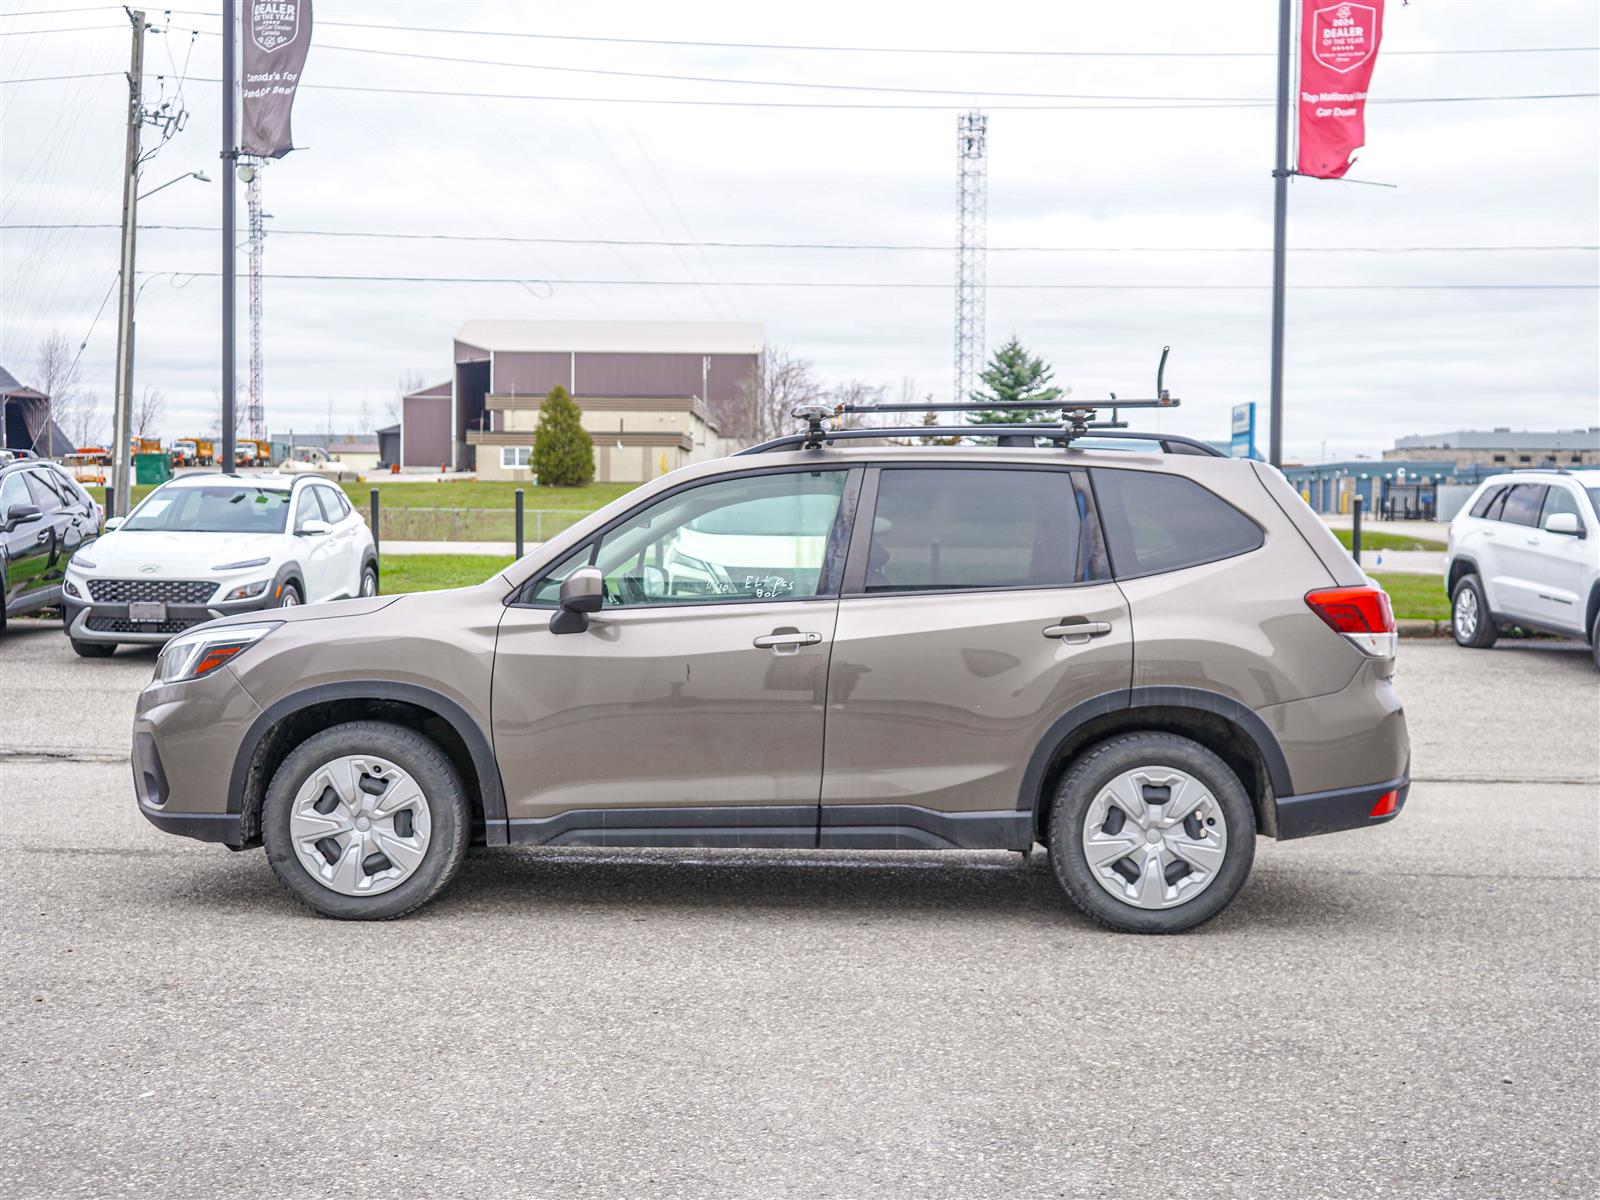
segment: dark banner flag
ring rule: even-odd
[[[245,0],[246,16],[242,33],[241,122],[241,154],[279,159],[293,149],[290,121],[292,105],[310,44],[312,20],[312,0]]]
[[[1298,173],[1326,179],[1341,178],[1352,164],[1351,153],[1364,144],[1364,113],[1368,89],[1381,37],[1384,0],[1316,5],[1316,0],[1305,0],[1302,22],[1299,89]]]

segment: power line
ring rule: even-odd
[[[525,285],[703,287],[703,280],[689,279],[632,280],[628,279],[396,275],[324,273],[269,273],[265,278],[305,281],[411,283],[452,283]],[[1548,283],[1418,283],[1410,284],[1350,284],[1290,285],[1293,291],[1600,291],[1600,285]],[[1095,291],[1270,291],[1269,284],[1211,284],[989,283],[990,290]],[[762,288],[801,288],[949,290],[949,282],[874,281],[722,280],[723,286]],[[139,273],[192,279],[220,277],[217,271],[167,271]]]
[[[909,47],[736,42],[545,33],[516,30],[485,30],[318,19],[317,26],[486,37],[608,44],[745,50],[928,55],[1090,58],[1208,58],[1275,57],[1273,51],[1151,51],[1051,50],[1027,48]],[[1408,56],[1561,53],[1596,52],[1600,46],[1560,46],[1556,47],[1507,47],[1399,50],[1384,50],[1384,57]],[[199,10],[167,9],[174,14],[215,18],[215,14]]]
[[[952,244],[782,242],[751,241],[575,238],[550,236],[459,234],[368,230],[332,230],[274,227],[273,236],[434,241],[446,242],[661,247],[817,251],[952,252]],[[1290,247],[1293,253],[1365,253],[1376,254],[1600,251],[1600,244],[1505,244],[1497,245],[1333,246]],[[1005,245],[986,247],[989,253],[1271,253],[1271,246],[1167,246]],[[0,230],[83,229],[113,230],[121,227],[113,223],[4,223]],[[218,227],[193,224],[140,224],[141,230],[217,233]]]

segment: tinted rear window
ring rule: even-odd
[[[1119,577],[1170,571],[1227,558],[1260,548],[1264,539],[1261,529],[1246,516],[1195,482],[1181,476],[1143,471],[1098,469],[1090,472],[1114,572]]]
[[[1470,510],[1470,516],[1477,518],[1485,518],[1490,507],[1495,501],[1501,497],[1504,491],[1504,486],[1488,487],[1481,495]]]
[[[1059,471],[924,468],[882,470],[864,585],[866,592],[1065,586],[1094,576],[1094,548],[1084,536],[1088,494],[1075,486],[1072,472]]]
[[[1519,484],[1512,487],[1504,503],[1501,519],[1507,522],[1527,526],[1537,526],[1546,490],[1546,485],[1526,484]]]

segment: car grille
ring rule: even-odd
[[[104,603],[147,602],[158,601],[174,603],[198,604],[206,602],[216,589],[216,583],[205,581],[122,579],[90,579],[88,584],[93,601]]]
[[[86,621],[86,628],[90,631],[100,633],[119,633],[126,634],[135,633],[176,634],[210,619],[209,616],[182,620],[169,620],[158,622],[132,622],[124,619],[92,616]]]

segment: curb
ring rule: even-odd
[[[1396,623],[1399,638],[1434,638],[1451,636],[1451,623],[1449,619],[1399,619]]]

